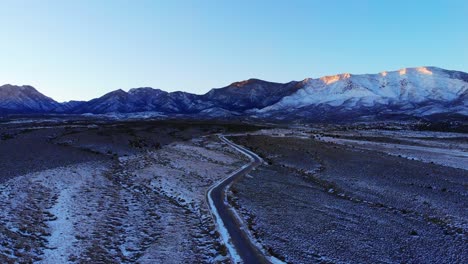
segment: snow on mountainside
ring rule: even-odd
[[[40,93],[34,88],[31,86],[18,86],[7,84],[0,87],[0,113],[10,113],[18,112],[22,113],[37,112],[49,112],[54,110],[61,105],[52,99]]]
[[[292,95],[285,97],[277,103],[259,110],[258,113],[267,113],[272,111],[297,109],[303,107],[314,105],[325,105],[347,109],[367,108],[382,105],[388,105],[405,107],[411,110],[414,106],[430,102],[437,106],[441,101],[445,104],[452,102],[456,105],[466,109],[466,97],[468,86],[466,73],[448,71],[434,67],[419,67],[403,69],[397,71],[360,75],[343,74],[323,77],[318,79],[307,79],[303,81],[304,87]],[[460,102],[457,102],[463,95],[465,99]]]
[[[404,114],[414,116],[423,116],[451,112],[457,114],[468,115],[467,97],[468,89],[468,74],[461,72],[449,71],[434,67],[403,68],[402,70],[373,74],[353,75],[348,73],[331,76],[327,76],[317,79],[307,79],[303,81],[304,87],[295,93],[282,99],[277,103],[258,110],[257,113],[265,115],[274,115],[280,111],[295,112],[299,111],[303,108],[310,109],[313,105],[317,109],[329,108],[329,111],[364,111],[372,109]]]
[[[106,94],[101,97],[85,102],[72,101],[60,104],[29,86],[19,86],[5,85],[0,87],[0,113],[33,113],[98,114],[121,116],[147,116],[143,113],[155,113],[159,116],[183,116],[197,118],[211,118],[249,117],[282,120],[316,120],[323,121],[360,119],[369,120],[393,118],[430,117],[444,118],[448,117],[461,118],[468,116],[468,72],[452,71],[434,67],[418,67],[374,74],[355,75],[347,73],[313,79],[306,79],[300,82],[276,83],[255,79],[232,83],[226,87],[214,89],[203,95],[197,95],[184,92],[168,92],[147,87],[132,89],[128,91],[118,90]]]

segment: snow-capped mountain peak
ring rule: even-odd
[[[266,112],[284,109],[290,110],[313,105],[326,105],[334,107],[340,106],[351,109],[362,107],[371,107],[377,105],[393,105],[418,104],[430,101],[441,102],[450,102],[455,100],[467,90],[468,86],[467,82],[460,78],[453,78],[453,74],[448,71],[433,67],[417,67],[415,68],[404,68],[396,71],[382,72],[378,74],[372,74],[352,75],[347,73],[324,77],[317,79],[308,79],[305,83],[304,87],[295,93],[285,97],[277,103],[262,109],[258,112]]]

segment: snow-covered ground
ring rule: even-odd
[[[375,130],[362,131],[344,132],[333,133],[329,136],[318,136],[319,140],[330,142],[378,151],[393,155],[404,157],[410,159],[419,160],[425,162],[430,162],[441,165],[468,170],[468,138],[465,134],[422,131],[397,131]],[[393,140],[398,142],[391,142],[387,140]]]
[[[99,164],[92,162],[37,172],[15,178],[0,186],[0,194],[2,198],[0,204],[0,225],[3,230],[0,248],[0,261],[36,261],[42,259],[44,263],[65,263],[70,256],[81,252],[82,247],[75,246],[77,241],[76,236],[81,235],[73,227],[78,224],[86,229],[91,220],[81,222],[86,211],[80,211],[85,204],[83,190],[84,186],[103,187],[101,175],[106,169],[109,164]],[[88,211],[93,212],[92,205],[88,203]]]
[[[274,129],[264,129],[248,134],[253,135],[263,135],[273,137],[290,137],[306,139],[313,137],[322,141],[362,148],[383,152],[388,154],[426,162],[430,162],[441,165],[468,170],[468,137],[462,133],[445,132],[423,131],[401,130],[382,130],[376,129],[326,132],[326,135],[317,134],[309,129],[300,129],[276,128]],[[390,141],[399,141],[397,144]]]
[[[466,195],[466,170],[458,169],[404,159],[380,153],[311,139],[285,135],[281,136],[246,136],[233,139],[236,143],[253,150],[269,162],[249,173],[252,177],[244,177],[232,185],[231,201],[248,225],[254,236],[272,255],[291,263],[399,263],[403,262],[422,263],[466,263],[466,213],[464,199]]]
[[[89,262],[190,263],[227,261],[226,253],[220,245],[218,236],[205,200],[206,191],[212,184],[244,164],[244,158],[214,137],[208,137],[187,142],[173,143],[155,151],[129,156],[123,156],[108,162],[88,162],[32,173],[14,178],[0,185],[0,263],[15,262],[70,263]]]

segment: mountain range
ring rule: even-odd
[[[127,92],[122,90],[113,91],[91,101],[73,101],[60,103],[42,94],[30,86],[16,86],[7,84],[0,87],[0,114],[99,114],[124,116],[179,116],[199,118],[255,118],[277,120],[308,120],[313,121],[342,120],[373,120],[415,118],[442,118],[453,117],[466,119],[468,115],[468,73],[464,72],[447,70],[435,67],[417,67],[373,74],[356,75],[347,73],[284,83],[277,83],[254,79],[233,83],[226,87],[210,90],[207,94],[199,95],[183,92],[168,92],[147,87],[131,89]]]

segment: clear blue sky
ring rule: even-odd
[[[225,86],[232,82],[252,78],[282,82],[345,72],[356,73],[373,73],[405,67],[429,65],[468,72],[468,1],[409,1],[357,0],[251,1],[235,0],[201,1],[155,0],[143,1],[91,0],[87,1],[73,0],[48,1],[44,0],[0,0],[0,83],[29,84],[59,101],[94,98],[115,89],[148,86],[169,91],[181,90],[202,94],[211,88]]]

